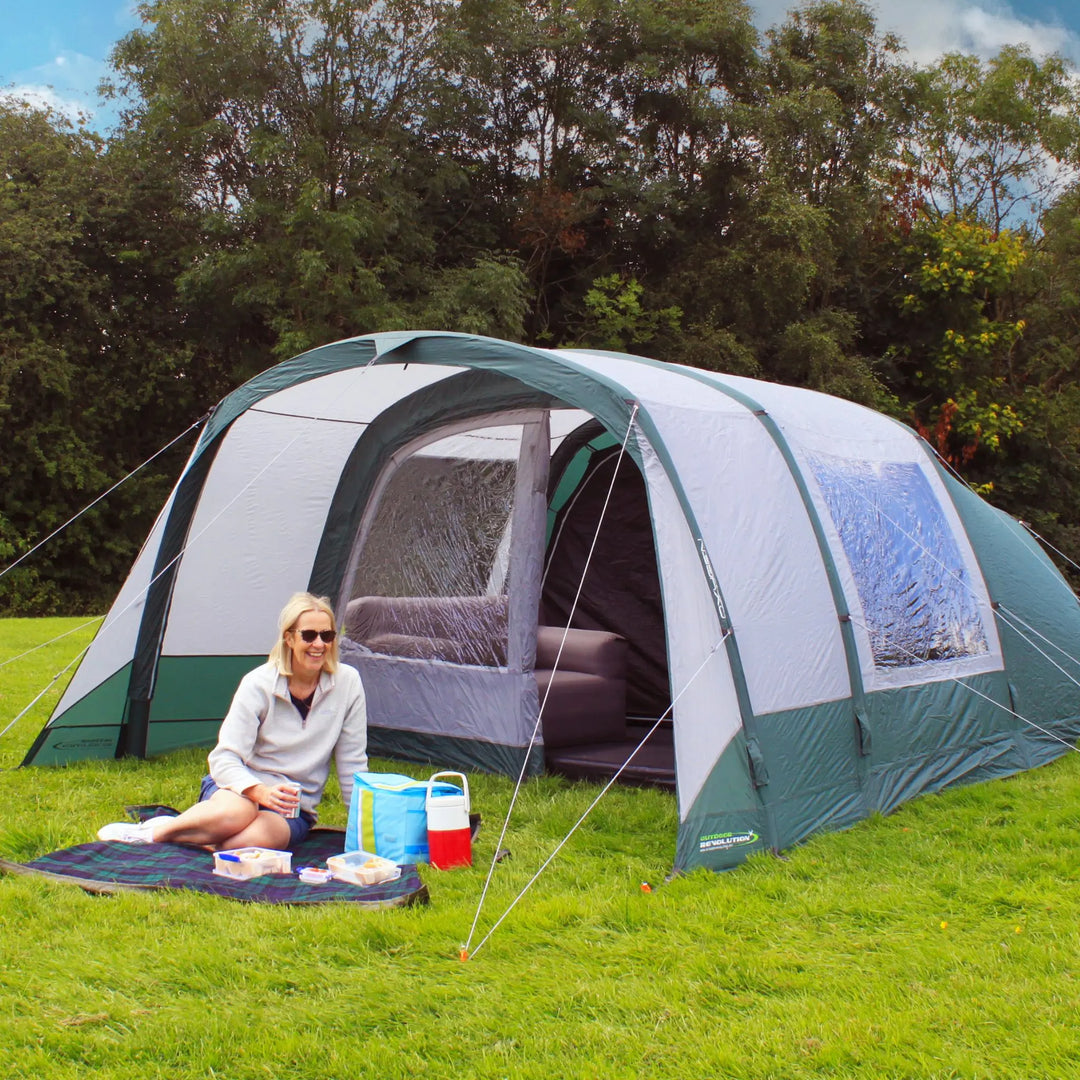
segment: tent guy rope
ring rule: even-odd
[[[198,533],[188,539],[175,556],[136,593],[127,604],[101,625],[94,640],[111,629],[133,606],[143,599],[150,588],[198,542],[243,494],[299,441],[301,436],[297,434],[274,454],[266,464],[250,477]],[[213,413],[205,414],[139,466],[69,521],[21,557],[20,561],[49,541],[79,516],[113,491],[147,464],[163,453],[193,430],[203,425]],[[0,739],[41,700],[58,679],[79,662],[92,645],[93,641],[77,653],[15,717],[0,732]],[[39,645],[28,653],[47,646],[83,628],[81,625]],[[373,357],[368,363],[357,369],[349,387],[365,374],[378,357]],[[331,422],[329,418],[311,416],[303,418],[321,422]],[[0,577],[17,564],[13,563],[0,573]]]
[[[671,716],[678,701],[694,683],[732,631],[729,629],[723,632],[719,640],[715,642],[696,670],[620,766],[558,844],[483,937],[470,952],[468,944],[461,949],[460,958],[464,960],[473,958],[534,884],[615,783],[623,772],[664,720]]]
[[[1029,523],[1021,519],[1018,519],[1021,526],[1034,538],[1046,547],[1058,555],[1076,570],[1080,571],[1080,565],[1034,530]]]
[[[1,578],[28,557],[48,543],[79,518],[134,476],[142,469],[167,451],[191,432],[204,424],[211,414],[207,413],[194,422],[185,430],[113,485],[80,510],[72,517],[0,571]]]
[[[522,762],[500,834],[494,849],[492,860],[487,873],[467,940],[462,949],[463,956],[467,955],[486,898],[497,861],[524,778],[530,754],[540,729],[546,704],[554,681],[553,676],[548,682],[543,699],[540,703],[529,742],[523,753]],[[619,471],[637,416],[639,405],[635,401],[622,441],[602,507],[566,622],[552,669],[552,676],[557,672],[567,638],[593,556]]]

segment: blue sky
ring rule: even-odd
[[[106,59],[115,41],[140,24],[132,0],[0,0],[0,91],[9,90],[72,113],[78,109],[90,116],[91,127],[106,131],[115,121],[115,112],[103,106],[96,93],[97,84],[107,73]],[[1080,5],[1074,0],[903,0],[875,0],[881,30],[899,33],[915,60],[927,63],[949,49],[991,56],[1006,44],[1027,42],[1035,53],[1059,52],[1080,66]],[[791,0],[751,0],[761,28],[780,22]]]

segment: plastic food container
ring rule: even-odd
[[[401,873],[401,867],[392,861],[364,851],[354,851],[326,859],[327,867],[336,880],[359,885],[371,885],[398,879]]]
[[[311,867],[303,867],[298,870],[298,876],[301,881],[310,884],[326,884],[332,877],[330,870],[321,868]]]
[[[266,874],[291,873],[292,852],[256,847],[246,847],[214,853],[214,873],[223,876],[241,879],[246,879]]]

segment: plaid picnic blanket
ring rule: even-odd
[[[264,875],[242,881],[213,874],[213,855],[202,848],[166,843],[133,844],[95,841],[56,851],[23,864],[0,859],[0,872],[38,875],[49,879],[77,884],[89,892],[107,893],[135,889],[189,889],[247,902],[298,904],[348,902],[371,908],[405,906],[428,901],[428,892],[414,866],[404,866],[398,880],[368,887],[333,881],[320,885],[301,882],[295,873]],[[293,853],[292,867],[324,865],[327,857],[343,852],[344,833],[338,830],[314,828]]]

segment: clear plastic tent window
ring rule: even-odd
[[[493,666],[507,664],[507,601],[513,508],[522,425],[507,425],[460,433],[425,446],[398,463],[385,485],[366,527],[356,561],[345,632],[371,650],[383,654]]]
[[[814,453],[809,459],[851,569],[868,634],[875,667],[889,669],[972,657],[988,653],[988,645],[975,592],[959,548],[940,504],[925,476],[916,463],[870,463]]]

